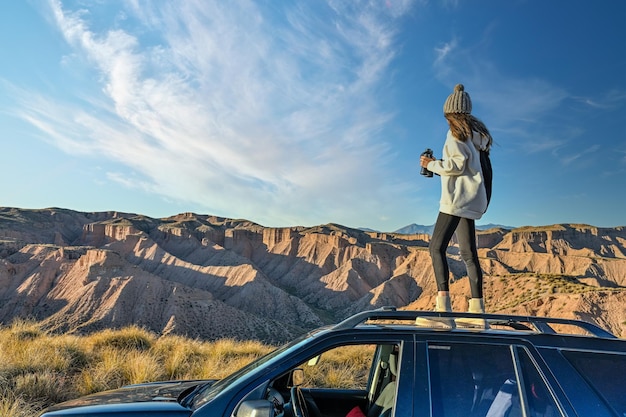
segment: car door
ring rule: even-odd
[[[545,378],[525,347],[516,344],[492,342],[488,339],[465,340],[459,338],[418,343],[426,363],[427,373],[422,376],[427,382],[430,397],[427,405],[419,403],[416,416],[448,417],[464,416],[471,417],[551,417],[564,416],[564,409],[555,399],[554,392],[548,385]]]
[[[344,417],[352,411],[354,416],[363,415],[370,417],[392,416],[395,410],[401,407],[405,408],[403,400],[396,399],[399,384],[411,384],[413,372],[409,372],[405,375],[400,375],[399,369],[411,369],[411,342],[403,342],[399,340],[371,341],[362,340],[358,343],[343,344],[331,348],[298,366],[304,375],[304,381],[299,387],[308,403],[311,417]]]
[[[262,383],[242,399],[248,401],[263,398],[258,394],[270,390],[278,395],[280,405],[277,410],[287,416],[294,415],[293,404],[294,389],[298,390],[304,399],[306,409],[304,413],[305,417],[345,417],[352,412],[351,416],[381,417],[404,415],[399,410],[412,410],[413,359],[414,355],[412,334],[392,335],[376,332],[370,333],[359,331],[352,334],[333,335],[329,340],[316,342],[316,346],[298,354],[299,359],[294,365],[284,369],[275,376]],[[380,410],[374,406],[384,390],[387,394]],[[390,355],[395,355],[395,371],[390,368],[389,359]],[[410,393],[401,398],[397,398],[397,392]],[[298,373],[300,381],[296,382],[294,377]]]

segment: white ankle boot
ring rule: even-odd
[[[452,318],[444,317],[417,317],[414,325],[421,327],[427,327],[445,329],[455,329],[455,323]],[[434,311],[439,312],[452,312],[450,297],[448,296],[436,296],[436,305]]]
[[[458,325],[462,327],[469,327],[489,329],[489,326],[485,319],[479,318],[459,318],[455,320]],[[471,298],[469,301],[468,313],[485,313],[484,302],[484,298]]]

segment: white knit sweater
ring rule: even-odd
[[[487,150],[489,146],[487,138],[482,138],[480,134],[475,131],[472,141],[462,142],[458,140],[448,131],[443,150],[443,159],[432,161],[427,165],[427,169],[441,176],[441,184],[442,190],[439,211],[451,215],[472,219],[480,219],[487,207],[487,199],[480,162],[480,157],[478,149]]]

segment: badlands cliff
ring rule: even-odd
[[[206,339],[225,337],[281,342],[322,324],[334,322],[356,311],[387,305],[400,307],[432,309],[435,286],[427,248],[429,236],[366,232],[333,224],[310,227],[267,228],[249,221],[186,213],[159,220],[135,214],[112,212],[88,213],[56,208],[37,210],[0,208],[0,323],[6,324],[19,317],[42,321],[53,331],[83,333],[105,328],[137,324],[160,334],[174,333]],[[478,233],[481,265],[485,273],[485,297],[488,311],[579,318],[599,323],[621,337],[626,337],[626,227],[600,228],[584,225],[556,225],[508,230],[493,229]],[[454,309],[467,309],[468,282],[456,246],[449,247]]]

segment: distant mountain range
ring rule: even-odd
[[[335,224],[306,227],[266,228],[250,221],[187,213],[159,219],[131,213],[109,212],[88,213],[56,208],[33,210],[0,207],[0,324],[6,325],[18,317],[42,321],[50,331],[81,333],[136,324],[159,334],[179,334],[201,339],[232,338],[281,343],[319,325],[336,322],[355,312],[387,305],[415,309],[433,309],[436,290],[428,248],[428,227],[412,225],[402,229],[415,233],[384,233],[354,229]],[[626,227],[602,228],[586,225],[559,225],[508,229],[500,226],[477,232],[480,262],[485,275],[485,300],[488,311],[584,319],[597,323],[622,337],[626,336]],[[468,280],[454,241],[448,250],[454,310],[467,310]]]
[[[419,225],[414,223],[403,227],[393,232],[395,233],[402,234],[420,234],[422,233],[431,235],[434,228],[434,224],[429,226],[423,225]],[[485,225],[476,225],[476,230],[487,230],[497,228],[501,229],[510,230],[516,228],[512,226],[499,225],[490,223]]]

